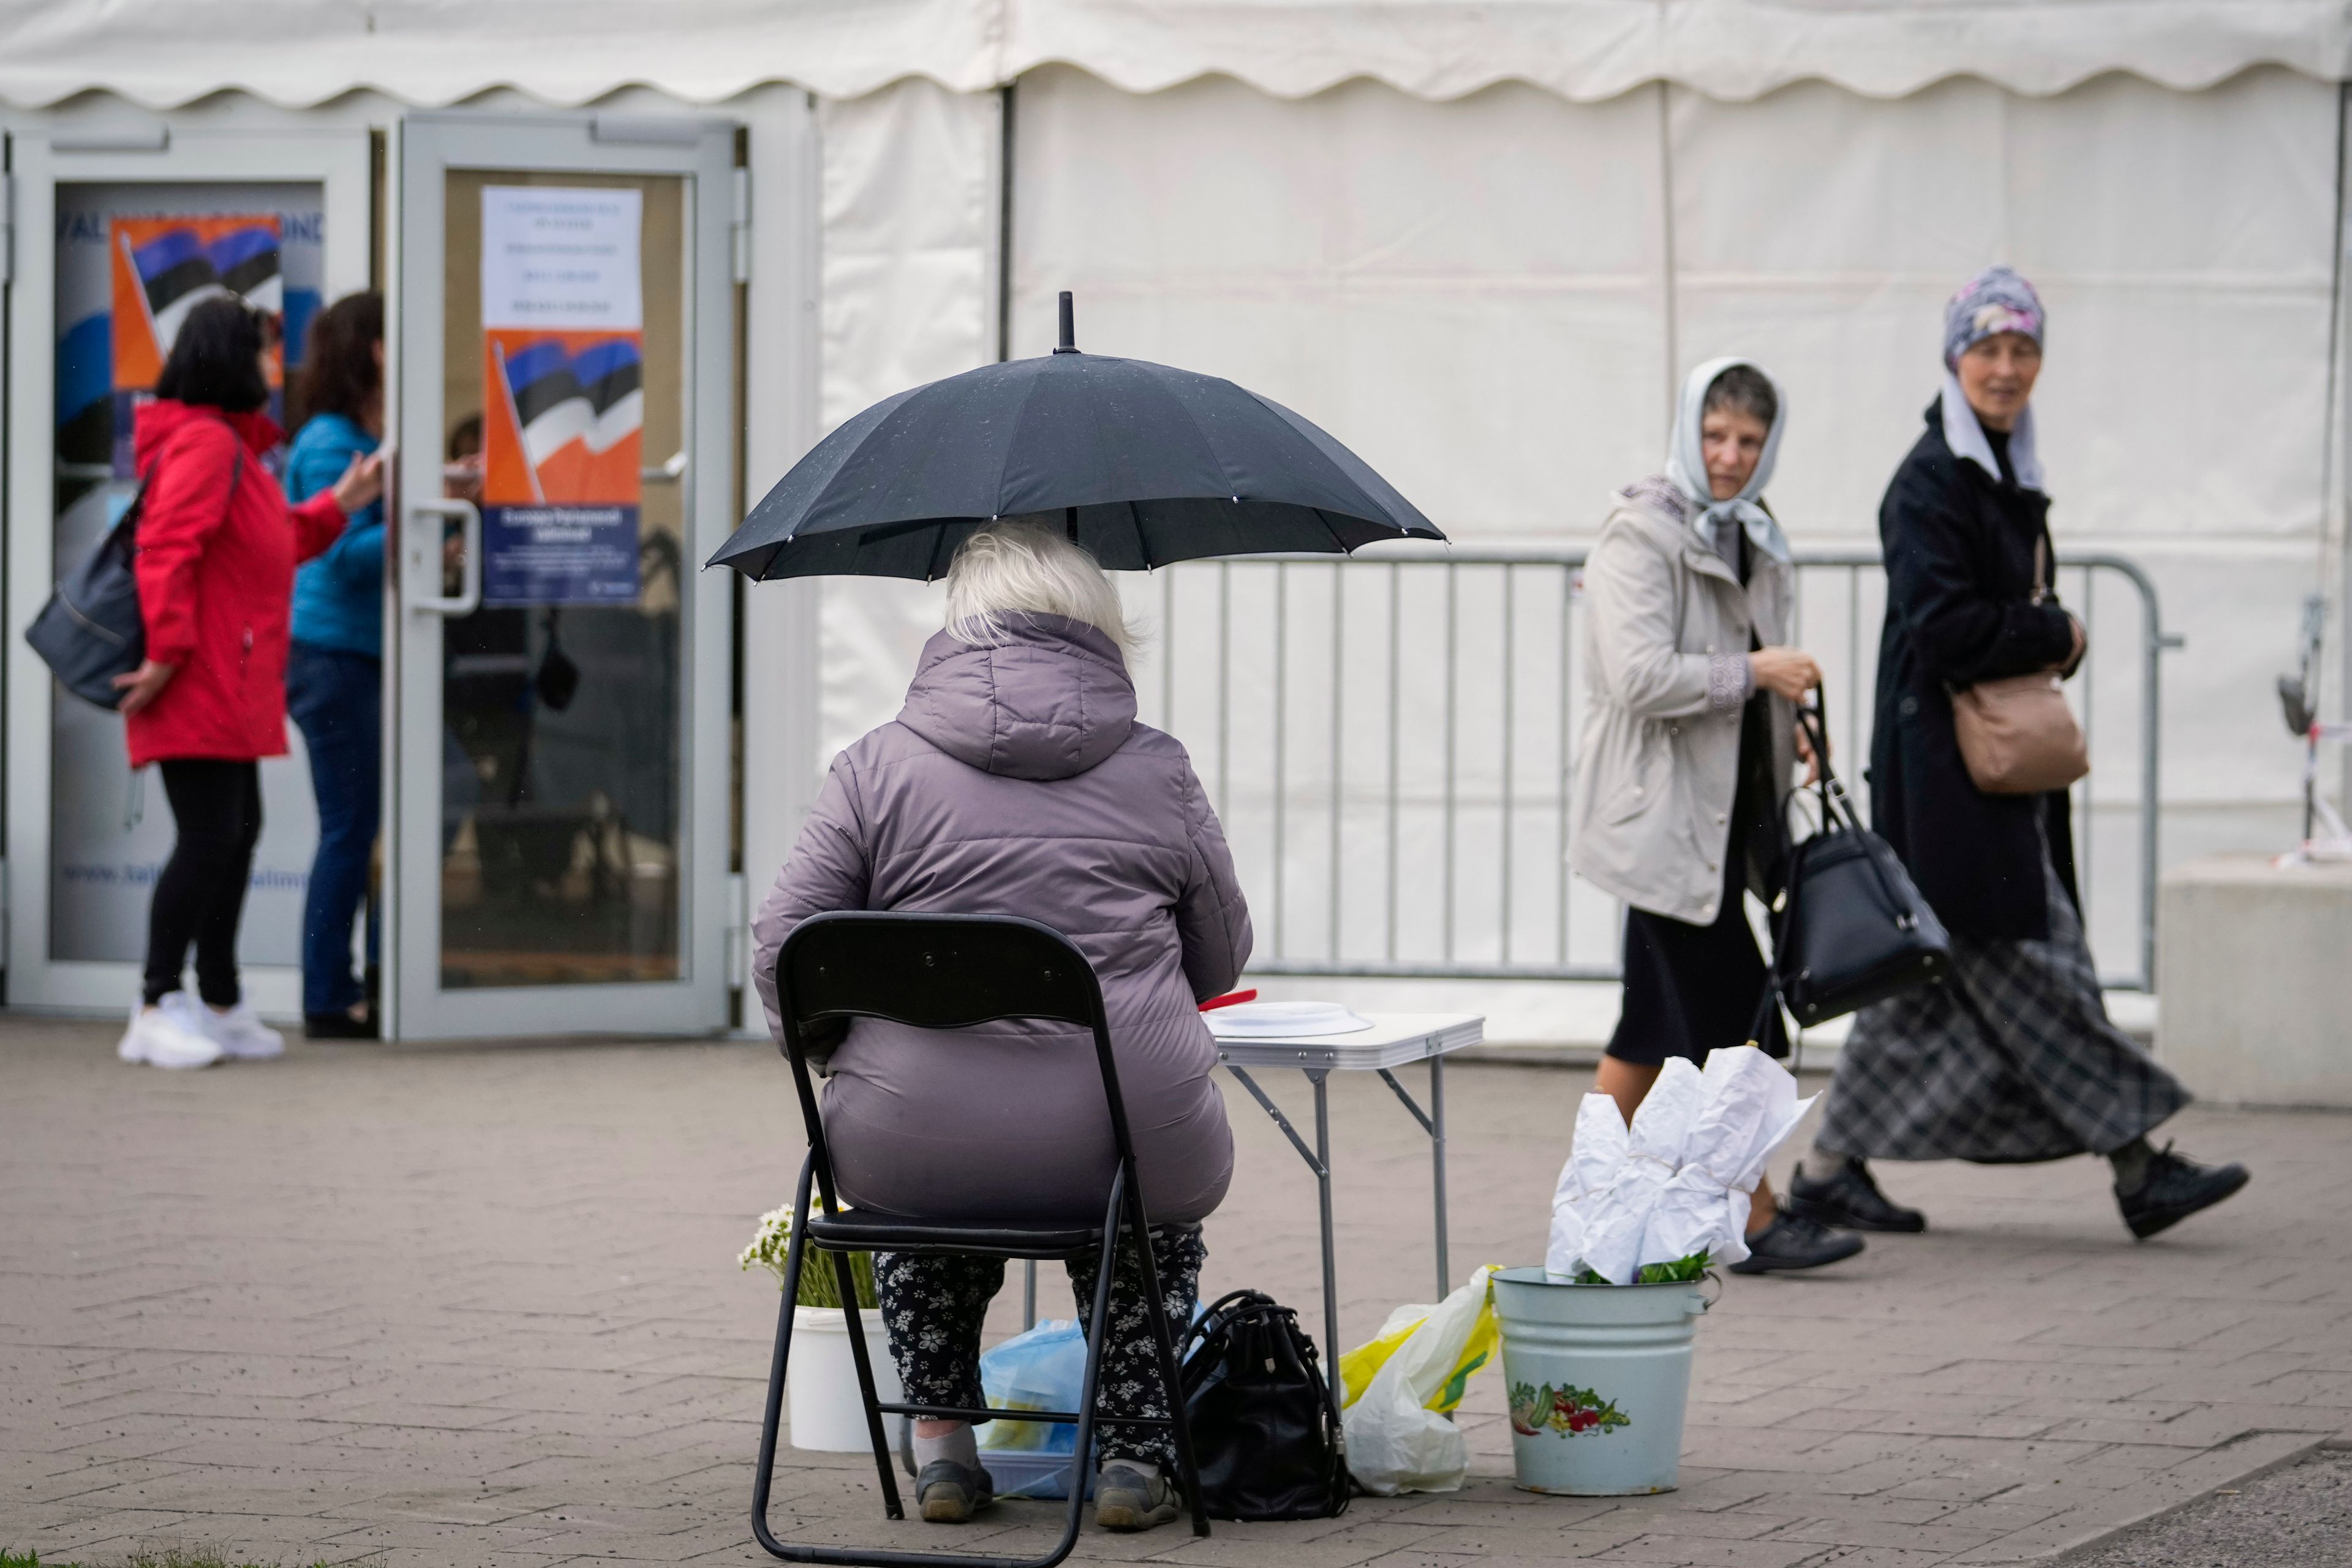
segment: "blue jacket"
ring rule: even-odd
[[[380,658],[382,650],[382,598],[384,576],[384,525],[381,500],[352,516],[339,540],[322,554],[301,566],[295,576],[291,635],[295,641],[313,647]],[[307,421],[292,444],[286,464],[284,487],[289,500],[297,503],[332,487],[354,457],[373,452],[379,443],[352,420],[337,414],[321,414]]]

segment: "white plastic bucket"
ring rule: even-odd
[[[870,1444],[845,1314],[841,1310],[802,1306],[795,1309],[787,1376],[789,1438],[794,1447],[828,1452],[870,1452]],[[880,1403],[903,1403],[900,1380],[877,1310],[862,1309],[860,1320]],[[885,1417],[885,1438],[895,1442],[898,1417]]]
[[[1696,1324],[1709,1304],[1698,1283],[1579,1285],[1551,1279],[1538,1267],[1501,1270],[1493,1277],[1512,1428],[1516,1482],[1524,1490],[1580,1496],[1636,1495],[1672,1490],[1676,1487]]]

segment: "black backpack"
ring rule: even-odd
[[[1192,1330],[1181,1371],[1185,1407],[1207,1514],[1221,1520],[1269,1521],[1334,1517],[1346,1510],[1351,1491],[1343,1434],[1312,1341],[1299,1329],[1295,1312],[1256,1290],[1237,1290],[1213,1301]]]
[[[124,694],[113,685],[114,678],[137,671],[144,658],[144,630],[134,566],[137,531],[144,506],[147,487],[143,482],[122,516],[85,559],[64,576],[25,633],[28,643],[68,691],[105,710],[117,710]],[[232,498],[241,479],[244,453],[241,445],[234,458],[228,491]]]

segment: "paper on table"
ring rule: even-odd
[[[1204,1016],[1213,1035],[1233,1037],[1309,1037],[1362,1031],[1371,1026],[1370,1022],[1340,1004],[1307,1001],[1240,1003],[1223,1007]]]

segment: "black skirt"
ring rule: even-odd
[[[1769,843],[1774,850],[1759,858],[1765,885],[1777,884],[1781,856],[1771,781],[1766,699],[1759,693],[1743,711],[1738,769],[1716,921],[1704,926],[1633,908],[1626,912],[1622,964],[1623,990],[1622,1016],[1607,1048],[1608,1056],[1634,1064],[1657,1066],[1677,1056],[1703,1066],[1708,1052],[1746,1044],[1767,979],[1766,966],[1747,918],[1743,898],[1749,885],[1750,847]],[[1771,1009],[1761,1047],[1769,1055],[1785,1058],[1790,1048],[1780,1009]]]

